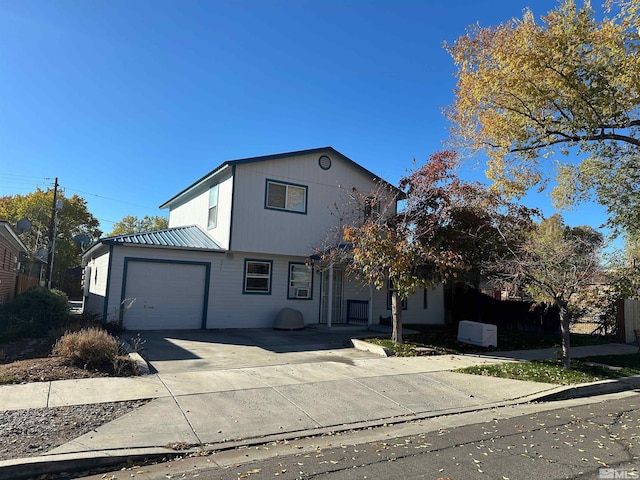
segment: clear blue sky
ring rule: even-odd
[[[358,0],[249,0],[239,1],[173,0],[93,0],[7,0],[0,2],[0,195],[24,194],[51,185],[55,176],[67,195],[77,193],[87,200],[89,209],[99,220],[105,234],[125,215],[168,215],[158,206],[224,161],[330,145],[394,184],[411,167],[414,158],[420,163],[440,148],[449,131],[440,110],[452,101],[454,65],[441,43],[454,41],[471,24],[494,25],[520,14],[529,5],[538,18],[557,4],[547,0],[370,1]],[[605,217],[591,205],[565,216],[569,224],[601,224]],[[553,214],[548,198],[536,195],[527,201]],[[480,171],[466,174],[480,177]]]

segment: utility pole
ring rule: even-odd
[[[52,271],[53,267],[56,229],[56,218],[57,210],[56,206],[57,200],[58,178],[56,176],[54,184],[54,191],[50,225],[48,243],[48,257],[46,273],[46,282],[47,288],[51,289]]]

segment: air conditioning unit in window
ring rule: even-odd
[[[309,288],[296,288],[295,291],[295,298],[309,298],[310,296],[310,292]]]

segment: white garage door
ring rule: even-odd
[[[206,281],[207,269],[205,265],[199,264],[190,264],[140,261],[128,261],[127,267],[125,299],[136,299],[132,306],[124,315],[124,327],[131,330],[174,329],[197,329],[202,328],[202,323],[206,292]]]

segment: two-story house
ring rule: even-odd
[[[169,209],[169,228],[165,230],[103,238],[90,247],[82,258],[85,269],[85,310],[100,314],[105,321],[121,319],[127,329],[271,328],[279,311],[286,307],[301,311],[305,324],[360,322],[365,324],[378,323],[380,318],[390,316],[388,293],[351,280],[339,266],[321,268],[310,260],[314,250],[326,243],[329,234],[338,224],[335,207],[345,189],[372,191],[382,182],[377,176],[332,148],[315,149],[225,162],[159,206]],[[442,324],[444,320],[442,287],[418,291],[407,300],[404,323]]]

